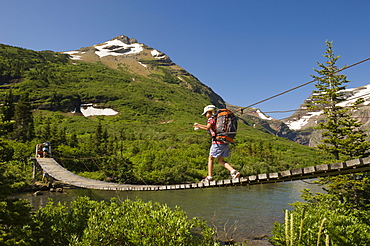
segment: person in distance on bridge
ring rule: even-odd
[[[43,145],[41,144],[37,144],[36,147],[36,156],[37,158],[41,158],[43,155]]]
[[[235,179],[239,177],[240,173],[236,170],[228,163],[223,158],[228,157],[229,153],[229,144],[226,142],[212,140],[208,162],[208,176],[203,179],[203,181],[208,181],[212,180],[214,159],[217,158],[219,163],[223,166],[230,171],[231,178]],[[215,131],[216,127],[216,121],[214,117],[212,117],[216,112],[216,107],[213,105],[209,105],[205,107],[202,115],[208,119],[206,125],[204,125],[197,123],[193,125],[195,130],[200,129],[208,131],[213,137],[217,135]]]
[[[43,158],[46,158],[47,156],[51,157],[50,148],[50,142],[46,141],[48,142],[44,142],[43,145],[42,152],[43,150]]]

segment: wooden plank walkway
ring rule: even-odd
[[[215,181],[211,181],[204,183],[196,183],[169,185],[142,185],[120,184],[95,180],[79,176],[69,171],[61,166],[52,158],[32,158],[30,159],[34,161],[34,165],[48,173],[52,177],[60,182],[79,187],[91,189],[106,190],[134,190],[139,191],[162,190],[192,189],[197,188],[219,187],[223,186],[240,185],[250,185],[267,183],[291,181],[296,180],[338,175],[352,173],[365,172],[370,171],[370,157],[361,159],[357,159],[344,162],[314,166],[309,167],[283,171],[282,172],[259,174],[246,177],[241,177],[237,179],[231,179]]]

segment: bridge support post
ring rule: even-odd
[[[32,183],[35,183],[37,178],[38,177],[42,174],[42,170],[37,162],[36,158],[34,157],[29,158],[33,161],[33,168],[32,179]],[[40,173],[37,172],[40,171]]]
[[[33,163],[33,167],[32,182],[34,183],[35,182],[36,174],[36,169],[35,160]]]

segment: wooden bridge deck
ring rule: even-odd
[[[30,158],[34,161],[34,165],[48,173],[52,177],[60,182],[79,187],[91,189],[108,190],[135,190],[139,191],[158,190],[192,189],[197,188],[217,187],[235,185],[248,185],[268,183],[290,181],[302,179],[306,179],[352,173],[365,172],[370,171],[370,157],[366,158],[337,163],[314,166],[309,167],[283,171],[281,172],[260,174],[246,177],[241,177],[237,179],[231,179],[215,181],[211,181],[204,183],[196,183],[169,185],[141,185],[121,184],[99,181],[79,176],[69,171],[61,166],[52,158]]]

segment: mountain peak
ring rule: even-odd
[[[138,43],[138,41],[136,39],[132,38],[131,39],[127,36],[123,35],[120,35],[108,41],[118,40],[121,41],[126,44],[129,44]]]
[[[78,60],[85,60],[90,61],[92,56],[99,56],[95,58],[102,58],[106,56],[120,56],[133,54],[137,54],[144,50],[144,44],[138,43],[136,39],[131,39],[123,34],[103,43],[97,44],[93,46],[80,48],[79,50],[63,52],[70,55],[71,59]]]
[[[124,35],[120,35],[105,42],[88,47],[84,47],[77,50],[64,52],[63,53],[70,55],[70,59],[88,62],[93,62],[100,61],[111,67],[116,68],[119,63],[135,67],[138,73],[147,75],[148,71],[144,71],[147,67],[148,64],[145,64],[145,61],[155,60],[156,63],[166,66],[170,66],[175,65],[167,55],[142,43],[140,43],[135,39]],[[154,62],[148,62],[152,64]]]

